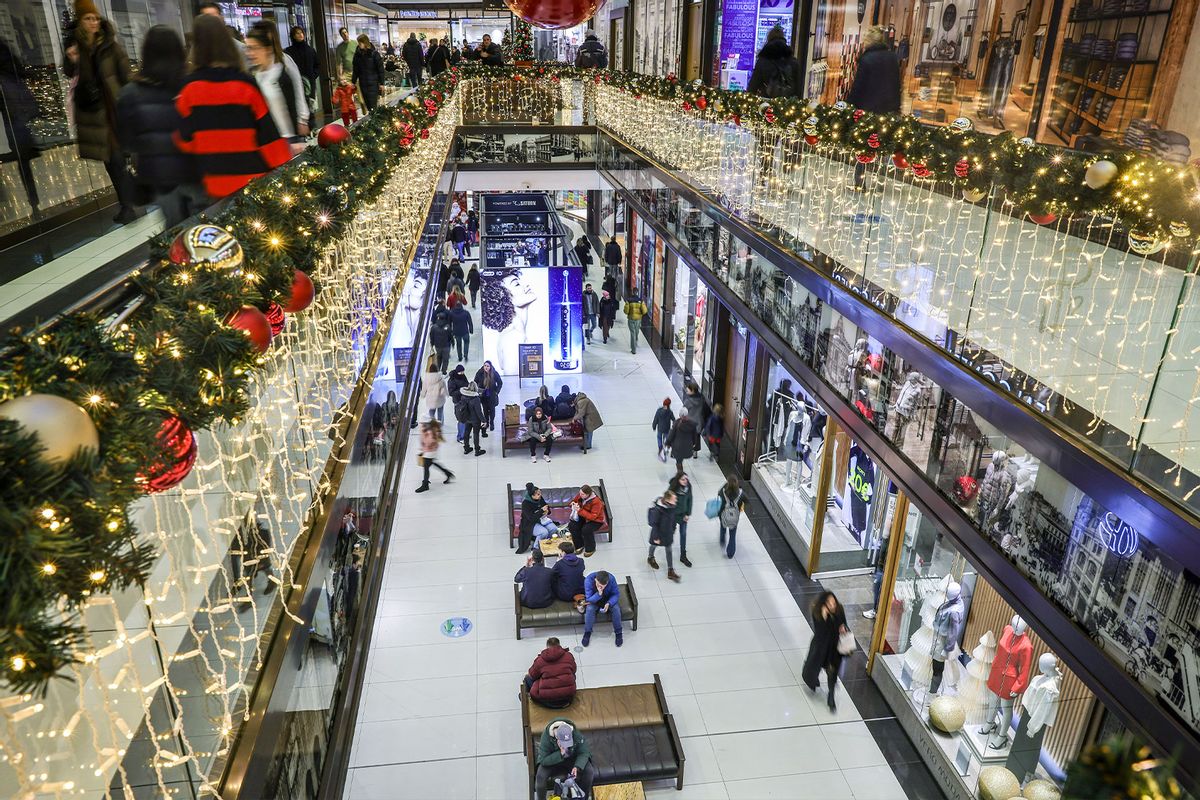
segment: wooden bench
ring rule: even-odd
[[[545,708],[533,702],[523,684],[521,690],[524,747],[529,773],[531,796],[534,792],[537,747],[543,730],[551,720],[561,717],[571,720],[587,740],[596,772],[595,786],[610,786],[647,781],[675,779],[677,791],[683,788],[685,756],[673,717],[669,711],[659,675],[655,673],[652,683],[579,689],[570,705],[562,709]]]
[[[557,600],[546,608],[533,609],[522,606],[520,600],[520,588],[515,582],[513,586],[514,594],[516,639],[522,639],[522,628],[530,628],[583,625],[584,617],[571,602]],[[638,625],[638,601],[631,578],[626,576],[625,583],[618,583],[618,598],[623,624],[627,622],[635,632]],[[608,623],[611,619],[611,612],[597,612],[597,625],[602,620]]]
[[[560,487],[542,488],[543,501],[551,508],[551,517],[560,528],[568,523],[570,515],[570,501],[579,491],[580,486]],[[510,548],[516,548],[518,543],[521,517],[521,505],[525,493],[524,489],[514,489],[510,484],[506,484],[506,497],[509,509],[510,527]],[[597,535],[608,534],[608,541],[612,543],[612,530],[613,520],[605,484],[602,478],[590,484],[601,499],[605,510],[605,521],[596,531]]]
[[[516,422],[504,422],[502,429],[502,458],[506,456],[508,450],[528,449],[528,443],[526,431],[526,424],[523,420]],[[560,436],[554,439],[554,449],[567,446],[581,447],[584,441],[583,437],[569,433],[569,421],[553,421],[561,432]]]

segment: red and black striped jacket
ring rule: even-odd
[[[208,67],[199,69],[186,78],[176,102],[181,121],[175,140],[179,149],[194,156],[206,190],[214,198],[224,197],[242,188],[251,180],[288,161],[291,156],[288,142],[279,135],[266,102],[253,78],[233,68]]]

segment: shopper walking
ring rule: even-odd
[[[580,45],[576,53],[575,66],[582,69],[593,68],[607,69],[608,63],[608,54],[604,44],[600,42],[596,34],[589,30],[585,37],[585,41]]]
[[[454,409],[454,416],[464,425],[463,436],[463,455],[470,455],[473,451],[478,457],[488,452],[479,446],[479,435],[487,418],[484,414],[483,403],[479,397],[479,388],[473,381],[458,393],[462,399]],[[472,438],[475,439],[472,447]]]
[[[318,83],[320,72],[320,64],[316,51],[306,40],[305,30],[299,26],[293,26],[290,31],[290,44],[283,52],[290,58],[297,68],[301,77],[304,95],[310,113],[305,122],[311,127],[314,121],[317,105]]]
[[[443,483],[448,484],[453,480],[454,474],[436,461],[440,444],[444,441],[441,423],[435,419],[431,419],[422,425],[420,440],[420,456],[423,469],[423,479],[421,484],[416,490],[417,494],[430,490],[430,474],[431,468],[436,468],[445,475]]]
[[[450,49],[447,45],[445,40],[441,41],[433,39],[426,55],[426,65],[431,76],[436,76],[448,69],[450,60]]]
[[[485,428],[483,432],[484,437],[488,437],[488,431],[495,431],[495,414],[499,401],[500,392],[504,382],[490,360],[484,362],[475,375],[475,382],[481,393],[481,399],[485,415]]]
[[[349,80],[353,72],[354,55],[357,49],[357,42],[351,38],[347,27],[341,27],[338,32],[341,40],[335,49],[335,58],[338,77]]]
[[[624,313],[626,317],[630,335],[630,348],[632,354],[636,354],[638,341],[640,337],[643,317],[648,313],[647,307],[637,293],[632,293],[624,305]]]
[[[604,290],[601,294],[601,298],[599,304],[599,323],[602,331],[603,343],[608,343],[610,334],[611,328],[615,321],[618,305],[617,301],[613,297],[609,290]],[[606,285],[608,281],[606,278]]]
[[[75,9],[77,24],[65,43],[63,70],[68,79],[77,79],[73,95],[79,158],[103,163],[116,193],[119,206],[114,222],[124,225],[136,218],[135,189],[117,139],[116,103],[121,90],[131,79],[129,60],[118,39],[116,29],[110,21],[102,18],[93,0],[76,0]]]
[[[447,372],[452,339],[452,326],[449,316],[449,311],[440,316],[436,316],[431,320],[429,338],[431,345],[434,349],[439,368],[443,373]]]
[[[672,491],[668,490],[652,504],[648,510],[648,522],[650,526],[649,547],[647,562],[653,569],[659,569],[659,565],[655,557],[657,547],[662,546],[665,551],[668,569],[667,575],[668,579],[678,583],[681,579],[674,569],[672,548],[676,518],[675,514],[676,498]]]
[[[672,478],[668,487],[675,497],[675,523],[679,536],[680,563],[691,568],[692,564],[688,558],[686,548],[688,523],[692,512],[694,495],[690,481],[690,477],[685,473],[680,472]]]
[[[593,290],[592,284],[587,283],[582,294],[582,308],[585,324],[585,337],[588,344],[592,343],[592,336],[597,324],[597,318],[599,311],[599,298]]]
[[[606,275],[614,275],[619,272],[623,254],[621,246],[617,241],[614,234],[605,245],[603,256],[606,266]]]
[[[685,385],[684,389],[683,404],[694,423],[698,426],[704,425],[704,417],[705,401],[700,393],[699,388],[694,382],[689,381]]]
[[[469,359],[470,341],[473,332],[473,321],[470,313],[464,305],[460,304],[449,311],[449,317],[458,360],[463,361]]]
[[[724,431],[723,408],[721,404],[716,404],[704,424],[704,438],[709,451],[709,461],[718,461]]]
[[[573,248],[580,263],[583,269],[583,274],[586,279],[589,269],[593,262],[592,249],[590,244],[585,236],[580,236],[577,240]]]
[[[594,432],[604,424],[596,406],[585,393],[581,391],[575,395],[574,401],[575,405],[575,413],[572,422],[582,426],[584,440],[581,449],[585,454],[592,448]]]
[[[271,23],[261,21],[254,24],[247,35],[244,52],[252,74],[270,109],[272,119],[281,136],[289,141],[291,153],[297,155],[304,147],[303,141],[309,131],[307,120],[309,113],[301,76],[297,67],[283,52],[279,44],[276,27]]]
[[[192,67],[175,102],[181,121],[174,141],[180,150],[195,157],[197,170],[210,199],[221,198],[240,190],[251,180],[286,162],[291,156],[287,141],[281,137],[256,81],[242,71],[240,55],[222,20],[203,13],[193,21],[190,62]]]
[[[367,34],[360,34],[357,39],[358,46],[354,55],[352,79],[357,86],[367,113],[374,111],[378,104],[386,75],[382,58]]]
[[[699,428],[686,409],[681,410],[680,416],[676,420],[669,433],[665,442],[675,460],[677,473],[683,472],[683,464],[684,460],[693,458],[699,449]]]
[[[727,482],[717,494],[720,501],[720,510],[718,514],[718,518],[720,525],[720,544],[725,546],[727,539],[726,554],[731,560],[734,556],[736,549],[736,532],[744,506],[744,493],[736,476],[730,476]]]
[[[460,219],[454,223],[451,229],[450,236],[452,242],[455,248],[457,257],[460,261],[464,260],[469,255],[468,248],[469,244],[468,239],[468,234],[465,226]]]
[[[621,611],[619,604],[619,591],[616,582],[607,571],[597,571],[585,577],[585,597],[584,634],[581,641],[583,647],[589,647],[597,613],[610,613],[615,636],[615,646],[621,647],[623,643]]]
[[[441,372],[436,355],[431,354],[427,360],[426,370],[422,377],[422,382],[420,395],[422,408],[426,409],[431,420],[444,421],[444,406],[448,393],[447,382],[443,372]]]
[[[545,462],[550,462],[550,456],[553,445],[552,426],[550,419],[546,416],[541,407],[534,407],[533,415],[527,422],[527,436],[531,457],[531,462],[537,462],[536,449],[539,443],[543,445],[543,458]]]
[[[769,31],[765,44],[757,55],[754,67],[746,88],[747,92],[766,98],[784,98],[801,97],[804,86],[803,70],[786,41],[785,32],[777,26]]]
[[[122,89],[116,103],[117,135],[122,151],[135,169],[134,184],[143,197],[156,201],[163,213],[167,230],[207,206],[207,195],[200,183],[194,159],[176,148],[173,137],[180,124],[180,116],[175,106],[175,99],[183,82],[186,60],[183,42],[177,32],[165,25],[155,25],[147,31],[142,47],[142,66],[136,78]]]
[[[843,657],[839,649],[840,637],[848,631],[844,609],[833,592],[823,591],[812,605],[811,616],[813,635],[807,656],[802,669],[802,679],[811,691],[816,692],[819,688],[819,674],[823,669],[826,673],[828,690],[827,705],[831,711],[836,711],[835,688]]]
[[[584,484],[570,502],[571,514],[568,528],[576,551],[582,552],[584,558],[589,558],[594,554],[596,547],[595,533],[605,523],[606,515],[604,504],[600,497],[590,485]]]
[[[660,461],[665,462],[666,458],[665,447],[675,419],[675,415],[671,409],[671,398],[665,398],[662,405],[656,410],[652,422],[652,428],[656,431],[657,441],[657,452]]]
[[[472,264],[466,276],[466,281],[470,294],[471,307],[476,309],[478,295],[480,290],[481,278],[477,265]]]
[[[459,401],[462,399],[461,394],[462,389],[467,387],[469,382],[465,374],[465,366],[460,363],[450,373],[447,379],[448,396],[456,413],[457,427],[456,442],[463,443],[465,425],[457,413]]]
[[[409,36],[401,48],[401,58],[408,68],[409,86],[415,88],[421,84],[424,64],[424,54],[415,32],[410,32]]]
[[[471,245],[477,245],[479,241],[479,217],[476,209],[472,209],[467,212],[467,228],[470,239]]]

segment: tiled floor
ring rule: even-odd
[[[605,420],[588,455],[563,447],[551,463],[532,463],[519,450],[503,460],[492,436],[485,457],[464,456],[450,441],[442,454],[458,480],[420,495],[412,494],[421,477],[415,465],[406,468],[352,758],[347,797],[360,800],[408,797],[521,798],[528,792],[517,691],[521,677],[549,634],[575,650],[580,687],[647,681],[659,673],[688,758],[683,792],[666,783],[648,787],[648,796],[684,800],[727,798],[808,798],[830,800],[937,798],[939,794],[906,794],[899,779],[916,758],[898,727],[881,731],[904,755],[886,753],[844,689],[835,715],[802,685],[799,674],[811,633],[796,597],[756,531],[760,524],[749,515],[739,529],[737,558],[727,560],[717,542],[717,528],[700,510],[724,480],[718,467],[704,459],[690,462],[698,497],[689,532],[689,555],[694,564],[676,585],[646,564],[644,510],[670,479],[673,466],[656,460],[650,418],[663,397],[677,394],[643,339],[637,356],[629,354],[627,329],[620,323],[612,343],[587,350],[584,374],[564,381],[592,397]],[[505,525],[505,484],[569,485],[604,478],[615,523],[616,543],[603,542],[587,567],[632,576],[641,600],[639,631],[626,630],[625,646],[614,648],[611,627],[597,626],[590,648],[579,648],[581,628],[531,632],[519,642],[513,633],[512,576],[524,561],[509,549]],[[444,638],[438,623],[461,614],[476,625],[463,639]],[[503,402],[518,402],[536,391],[512,378],[505,382]],[[861,664],[850,671],[851,695],[863,694]]]

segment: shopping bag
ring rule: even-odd
[[[837,650],[841,655],[846,656],[853,654],[856,648],[856,642],[853,633],[847,629],[839,635],[837,646]]]
[[[712,519],[716,518],[720,514],[722,506],[722,502],[720,498],[715,497],[710,499],[706,503],[704,513],[707,518]]]
[[[516,425],[520,423],[520,406],[516,404],[506,404],[504,410],[504,423],[507,425]]]

